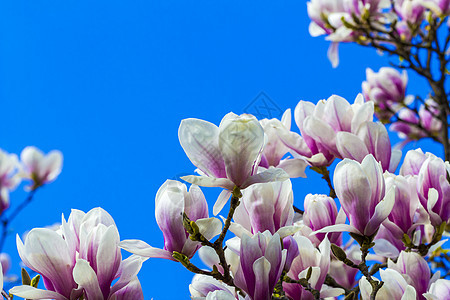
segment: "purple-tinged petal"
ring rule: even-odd
[[[270,300],[271,298],[272,291],[269,290],[269,275],[271,268],[271,264],[264,256],[259,258],[254,262],[253,267],[253,272],[255,275],[255,287],[253,291],[249,290],[253,299]]]
[[[144,300],[144,297],[141,285],[137,277],[136,276],[131,280],[130,280],[128,284],[113,294],[107,299],[110,300],[126,300],[130,299],[137,300]]]
[[[366,146],[362,140],[357,136],[351,133],[347,132],[338,132],[336,136],[336,145],[339,152],[342,158],[347,158],[361,162],[364,158],[369,152]]]

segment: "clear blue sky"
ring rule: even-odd
[[[305,1],[291,0],[280,1],[198,0],[194,1],[168,0],[153,1],[21,0],[0,2],[0,94],[1,116],[0,147],[10,152],[19,153],[26,145],[34,145],[44,150],[59,149],[64,153],[64,169],[58,180],[37,193],[35,200],[13,224],[13,230],[20,234],[34,227],[49,225],[59,221],[62,213],[69,215],[71,207],[86,210],[102,205],[115,219],[122,239],[139,238],[156,247],[163,247],[163,239],[154,219],[154,199],[157,189],[166,179],[192,173],[195,168],[189,161],[178,142],[177,129],[182,118],[195,117],[217,123],[228,112],[242,113],[259,93],[265,91],[278,109],[294,108],[299,100],[317,101],[333,94],[341,95],[352,101],[361,88],[366,66],[377,70],[387,63],[387,58],[378,56],[373,50],[351,45],[341,46],[341,65],[333,70],[326,57],[328,43],[321,38],[309,37]],[[147,299],[188,299],[191,274],[174,262],[152,259],[145,263],[139,276]],[[318,177],[308,171],[311,178],[294,180],[296,202],[299,207],[305,194],[327,192]],[[19,260],[12,235],[6,248],[12,255],[16,266]],[[410,91],[428,94],[427,86],[416,80]],[[21,186],[11,197],[13,206],[25,196]],[[214,203],[218,190],[207,192],[209,202]],[[441,153],[432,143],[425,149]]]

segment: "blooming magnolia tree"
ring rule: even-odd
[[[435,300],[450,299],[450,257],[445,243],[450,219],[450,146],[448,130],[450,108],[448,103],[447,64],[450,59],[449,0],[311,0],[307,4],[311,36],[324,35],[331,41],[329,57],[334,66],[338,64],[337,45],[341,42],[352,42],[379,50],[392,57],[392,67],[382,68],[377,72],[367,68],[367,78],[353,103],[335,95],[315,103],[300,101],[293,112],[288,108],[281,119],[259,120],[251,115],[226,114],[219,126],[203,120],[187,119],[182,121],[178,132],[180,143],[198,174],[182,177],[190,186],[176,180],[167,180],[156,193],[155,217],[164,237],[164,245],[158,249],[140,240],[121,240],[113,218],[99,207],[85,213],[76,209],[55,228],[35,228],[23,238],[17,237],[17,248],[24,265],[37,275],[33,278],[23,268],[21,284],[1,293],[8,300],[14,295],[28,299],[90,299],[144,299],[137,275],[144,261],[149,258],[161,258],[176,261],[195,274],[189,287],[192,299],[248,299],[258,300],[281,299],[424,299]],[[0,252],[7,235],[8,225],[41,187],[55,179],[61,170],[62,156],[57,150],[45,155],[35,148],[29,147],[22,151],[20,163],[16,155],[0,151],[0,207],[3,229],[0,241]],[[305,177],[306,167],[321,174],[330,191],[328,195],[310,193],[303,199],[294,199],[291,178]],[[402,154],[401,147],[410,141],[429,138],[443,146],[444,158],[416,149]],[[22,179],[31,180],[29,196],[16,210],[9,212],[9,194]],[[430,87],[428,96],[407,95],[408,71],[412,71],[426,79]],[[218,187],[222,189],[211,214],[201,187]],[[392,149],[386,125],[404,141]],[[0,257],[5,281],[9,262],[5,255]],[[207,267],[198,266],[190,261],[197,253]],[[301,134],[291,130],[292,115]],[[126,259],[122,259],[121,249],[134,253]],[[43,279],[45,289],[38,288],[39,277]]]

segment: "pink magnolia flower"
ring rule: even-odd
[[[403,276],[408,284],[414,287],[417,293],[418,299],[426,299],[421,295],[427,291],[431,283],[435,281],[440,275],[435,276],[430,280],[431,276],[431,272],[428,265],[427,261],[423,257],[418,254],[414,252],[406,252],[402,251],[398,257],[396,264],[391,260],[388,261],[388,268],[395,270]]]
[[[447,177],[450,171],[447,166],[441,158],[437,157],[430,153],[421,166],[418,176],[417,186],[417,190],[420,202],[427,211],[430,216],[431,225],[438,226],[443,222],[448,222],[450,219],[450,184],[447,179]]]
[[[307,3],[307,11],[311,21],[309,28],[310,35],[314,37],[322,35],[327,35],[326,39],[332,42],[328,51],[328,57],[333,67],[337,67],[339,62],[338,51],[339,42],[346,42],[353,41],[355,37],[355,33],[349,28],[344,25],[343,19],[347,22],[352,24],[354,23],[352,15],[354,14],[361,17],[367,10],[372,18],[379,18],[381,15],[379,11],[389,6],[389,1],[383,0],[312,0]]]
[[[398,176],[386,172],[384,175],[386,185],[386,189],[395,188],[395,204],[390,214],[383,224],[393,235],[396,239],[401,240],[404,234],[408,234],[412,238],[412,234],[417,227],[428,222],[427,214],[420,203],[419,200],[416,187],[417,185],[417,177],[410,175],[406,177],[400,175]]]
[[[401,157],[401,151],[392,151],[387,131],[383,125],[373,122],[373,115],[374,109],[373,102],[364,102],[363,96],[359,94],[352,105],[344,98],[334,95],[326,100],[321,100],[315,105],[310,102],[300,101],[295,110],[294,117],[302,135],[282,129],[278,131],[280,138],[293,153],[306,159],[310,165],[318,167],[330,165],[335,158],[350,158],[360,162],[369,153],[382,163],[383,170],[395,170]]]
[[[395,197],[395,189],[391,188],[385,195],[385,183],[381,166],[370,153],[363,159],[362,163],[347,159],[345,159],[338,164],[335,170],[334,177],[334,186],[342,207],[350,221],[350,225],[345,224],[341,224],[329,226],[317,231],[317,233],[326,232],[343,231],[347,231],[366,236],[371,236],[375,234],[383,221],[387,219],[393,208]]]
[[[285,226],[292,226],[294,217],[292,184],[290,180],[281,182],[263,183],[255,184],[242,191],[241,203],[235,211],[234,220],[230,228],[232,232],[241,237],[244,234],[251,235],[268,230],[273,234]]]
[[[421,149],[409,150],[406,155],[402,166],[400,170],[400,174],[405,175],[417,175],[417,183],[416,187],[420,202],[424,209],[426,210],[430,217],[431,224],[437,226],[444,222],[448,222],[450,218],[450,193],[450,185],[447,179],[450,169],[448,166],[448,162],[444,162],[441,158],[437,157],[431,153],[424,154]]]
[[[329,40],[332,41],[328,51],[328,57],[333,67],[337,67],[339,63],[338,48],[339,42],[348,41],[352,41],[352,31],[343,25],[342,18],[348,21],[352,22],[350,13],[346,10],[343,0],[312,0],[307,3],[307,11],[311,21],[309,28],[309,32],[311,36],[316,37],[322,35],[327,35]],[[333,27],[328,26],[327,23]]]
[[[398,104],[403,102],[405,99],[406,87],[408,80],[406,70],[401,74],[395,69],[388,67],[382,67],[377,74],[372,69],[368,68],[366,70],[366,80],[361,84],[366,101],[374,101],[376,110],[375,112],[380,120],[389,120],[397,109]]]
[[[194,184],[211,187],[216,185],[232,191],[235,186],[243,189],[255,183],[268,182],[288,179],[290,177],[280,168],[271,168],[259,173],[258,167],[264,147],[264,130],[254,116],[246,114],[239,116],[233,113],[229,113],[223,118],[219,127],[211,123],[197,119],[185,119],[181,123],[178,131],[180,143],[190,160],[199,170],[202,176],[185,176],[181,179]]]
[[[73,210],[67,223],[63,216],[61,228],[57,231],[45,228],[35,228],[28,233],[25,239],[25,244],[17,235],[17,245],[19,254],[25,265],[42,276],[47,291],[24,285],[15,287],[9,291],[17,296],[29,299],[38,299],[49,298],[57,300],[75,300],[81,297],[92,300],[144,299],[137,274],[143,264],[143,259],[137,256],[132,256],[122,261],[121,253],[118,247],[119,239],[119,234],[113,219],[107,212],[100,208],[95,208],[85,214],[84,212]],[[119,278],[113,285],[113,281]]]
[[[159,227],[163,233],[164,237],[164,249],[155,248],[140,240],[125,240],[120,243],[120,247],[132,253],[145,257],[154,257],[175,260],[172,256],[174,251],[181,253],[191,258],[201,246],[199,242],[190,240],[188,233],[183,226],[183,212],[187,215],[191,221],[195,221],[201,232],[206,238],[210,239],[220,233],[222,228],[222,223],[217,218],[208,218],[208,208],[206,200],[200,188],[195,185],[191,185],[189,193],[185,184],[174,180],[167,180],[160,188],[157,193],[155,203],[155,216]]]
[[[33,185],[29,188],[35,189],[43,185],[54,181],[61,172],[63,157],[61,152],[57,150],[50,151],[47,155],[44,155],[42,151],[32,146],[28,146],[22,151],[21,155],[22,169],[21,173],[24,178],[30,179],[33,181]]]
[[[282,141],[290,148],[292,153],[305,158],[310,165],[319,167],[331,165],[335,157],[341,157],[336,145],[336,136],[338,132],[356,132],[360,125],[367,121],[372,121],[373,117],[373,103],[367,102],[365,104],[362,95],[358,95],[353,106],[344,98],[334,95],[325,100],[321,100],[315,106],[312,102],[300,101],[297,106],[294,113],[295,121],[300,130],[301,136],[296,133],[285,130],[279,130],[278,133]]]

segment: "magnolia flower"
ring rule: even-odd
[[[263,233],[259,232],[252,237],[245,235],[242,237],[239,254],[240,258],[240,264],[235,275],[234,281],[237,287],[245,291],[250,300],[270,300],[275,286],[279,279],[283,270],[286,261],[287,249],[282,250],[279,233],[272,235],[268,230]]]
[[[385,185],[381,165],[376,161],[372,155],[367,155],[361,163],[349,159],[345,159],[338,164],[335,170],[334,177],[334,184],[336,193],[340,201],[342,207],[350,221],[350,225],[345,224],[341,224],[329,226],[317,231],[317,233],[339,231],[348,231],[359,235],[370,236],[375,234],[383,221],[387,219],[393,208],[395,197],[395,189],[391,188],[385,195]]]
[[[439,273],[430,280],[431,274],[427,261],[423,257],[418,254],[414,252],[406,252],[402,251],[398,257],[396,264],[391,260],[388,261],[388,268],[395,270],[403,276],[408,284],[414,287],[417,293],[419,299],[426,299],[421,295],[426,292],[427,292],[429,285],[439,277]]]
[[[386,269],[384,270],[380,270],[381,279],[384,283],[377,293],[377,299],[402,300],[416,300],[417,291],[410,285],[406,281],[398,272],[392,269]],[[359,285],[361,293],[361,297],[363,300],[367,300],[371,299],[372,287],[365,277],[362,277],[359,282]]]
[[[343,18],[347,21],[352,23],[351,14],[347,10],[344,4],[344,0],[312,0],[307,3],[307,11],[311,21],[309,28],[310,35],[314,37],[326,34],[328,39],[332,42],[328,51],[328,57],[334,68],[339,64],[338,49],[339,42],[352,40],[352,30],[345,27],[342,18]]]
[[[28,146],[22,151],[21,156],[22,167],[21,174],[23,178],[31,179],[33,181],[33,185],[30,187],[32,190],[38,188],[38,187],[51,182],[55,180],[58,175],[60,174],[62,166],[63,157],[61,152],[57,150],[50,151],[47,155],[44,155],[42,151],[32,146]]]
[[[430,153],[424,154],[421,149],[409,150],[406,155],[402,166],[400,170],[400,175],[417,175],[417,183],[416,187],[420,202],[429,215],[432,225],[437,226],[444,222],[448,222],[450,215],[450,210],[449,206],[450,202],[450,185],[447,179],[450,170],[448,167],[448,162],[446,163],[441,159]]]
[[[259,166],[265,143],[265,137],[264,130],[254,116],[246,114],[238,116],[233,113],[229,113],[223,118],[219,127],[211,123],[197,119],[186,119],[181,122],[178,133],[181,146],[193,164],[198,167],[199,176],[188,175],[181,178],[185,181],[202,186],[213,187],[221,187],[225,188],[219,196],[213,208],[214,215],[218,214],[227,202],[234,188],[244,189],[253,184],[260,183],[286,180],[290,177],[283,169],[270,167],[266,169]]]
[[[341,97],[333,95],[326,100],[319,101],[315,106],[312,102],[300,101],[297,106],[294,113],[295,121],[300,130],[301,136],[293,132],[286,130],[279,130],[278,133],[282,141],[290,148],[292,153],[305,158],[310,165],[319,167],[331,165],[335,157],[341,157],[336,144],[337,133],[342,132],[356,132],[359,127],[366,121],[372,121],[373,117],[373,103],[369,102],[365,103],[361,94],[355,99],[355,103],[351,105],[348,101]]]
[[[242,191],[241,203],[236,209],[233,217],[235,222],[231,225],[230,230],[238,236],[242,237],[242,234],[252,235],[258,232],[263,232],[267,230],[273,234],[283,227],[293,225],[294,212],[293,207],[293,197],[292,184],[290,180],[281,182],[263,183],[255,184]]]
[[[362,88],[366,101],[372,101],[375,103],[376,113],[380,120],[389,120],[397,109],[398,103],[402,103],[405,99],[406,86],[408,81],[407,73],[404,70],[401,75],[397,70],[389,67],[382,67],[377,74],[372,69],[368,68],[366,70],[366,75],[367,79],[362,84]]]
[[[67,223],[63,215],[61,228],[57,231],[45,228],[35,228],[28,233],[25,239],[25,244],[17,235],[17,245],[19,254],[25,265],[42,276],[47,291],[24,285],[12,288],[9,292],[17,296],[29,299],[38,299],[49,298],[57,300],[75,300],[83,297],[89,300],[144,299],[139,281],[136,276],[141,267],[144,260],[137,256],[132,256],[122,261],[120,249],[118,248],[119,234],[113,219],[107,212],[100,208],[95,208],[86,214],[77,210],[73,210]]]
[[[421,166],[418,176],[417,186],[417,190],[420,202],[427,211],[430,216],[431,225],[438,226],[443,222],[448,222],[450,219],[450,184],[447,179],[449,175],[450,171],[442,159],[433,155],[429,152],[428,156]]]
[[[155,248],[140,240],[125,240],[120,243],[120,247],[132,253],[145,257],[154,257],[175,260],[172,256],[175,251],[191,258],[201,245],[199,242],[191,240],[183,224],[183,212],[187,215],[191,221],[195,221],[201,232],[208,240],[220,233],[222,226],[220,220],[213,218],[208,218],[208,208],[206,200],[200,188],[195,185],[191,185],[189,193],[185,184],[174,180],[167,180],[160,188],[157,193],[155,203],[155,214],[156,220],[164,236],[164,249]]]
[[[387,190],[395,186],[395,202],[394,207],[388,217],[383,224],[389,231],[391,231],[395,238],[401,240],[404,234],[411,236],[413,231],[420,225],[422,225],[427,222],[426,213],[420,204],[416,188],[417,184],[417,176],[409,176],[405,177],[400,175],[398,176],[386,172],[384,176]]]

